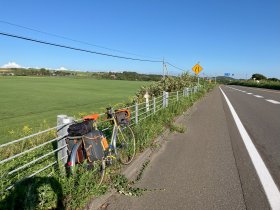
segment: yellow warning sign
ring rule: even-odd
[[[193,66],[192,70],[194,71],[196,75],[200,73],[200,71],[204,70],[203,69],[199,64],[195,64],[197,65]]]

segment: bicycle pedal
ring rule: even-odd
[[[106,162],[105,160],[107,166],[108,165],[112,165],[113,164],[113,160],[117,158],[116,157],[111,155],[108,155],[106,158]]]

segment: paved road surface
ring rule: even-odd
[[[246,129],[253,141],[270,172],[279,188],[280,188],[280,91],[263,89],[243,87],[237,86],[228,86],[223,89],[227,95],[235,109],[238,115]]]
[[[137,186],[151,190],[140,197],[130,197],[118,194],[111,197],[107,204],[107,209],[204,209],[270,209],[268,201],[254,167],[225,100],[220,90],[216,89],[194,106],[189,114],[183,117],[180,123],[187,127],[187,131],[183,134],[173,134],[167,137],[160,151],[154,156]],[[279,100],[279,93],[261,92],[250,89],[251,95],[236,89],[249,91],[243,87],[221,87],[232,103],[245,127],[262,156],[278,186],[279,186],[279,144],[280,106],[274,102]],[[274,100],[269,102],[264,99]],[[253,95],[258,95],[263,97],[257,97]]]

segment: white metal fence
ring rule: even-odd
[[[10,189],[17,183],[23,180],[34,176],[40,173],[44,172],[44,175],[51,176],[54,169],[60,162],[62,165],[66,164],[68,157],[68,150],[65,139],[69,125],[75,122],[74,118],[63,115],[59,115],[57,118],[57,126],[4,144],[0,145],[0,172],[1,176],[0,183],[2,193],[6,190]],[[128,108],[131,112],[131,126],[135,125],[161,110],[178,101],[183,97],[188,97],[200,90],[198,86],[190,88],[186,88],[182,91],[170,92],[163,92],[162,96],[155,97],[151,96],[146,98],[146,101],[140,103],[136,103]],[[110,129],[110,127],[105,127],[103,131]],[[103,112],[100,116],[105,115]],[[97,123],[103,123],[101,121]]]

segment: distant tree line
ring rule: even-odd
[[[160,81],[162,77],[161,75],[151,74],[140,74],[136,72],[131,72],[127,71],[121,72],[80,72],[76,71],[60,70],[51,70],[43,68],[39,69],[29,68],[30,69],[18,68],[11,68],[9,69],[0,69],[0,75],[5,76],[12,76],[10,75],[17,76],[52,76],[83,77],[89,77],[98,79],[119,80],[141,81]]]
[[[12,68],[8,69],[0,69],[0,74],[3,75],[11,75],[11,74],[15,76],[74,76],[77,74],[74,72],[66,71],[54,70],[50,70],[43,68],[39,69],[27,68],[29,69],[19,68]]]
[[[141,81],[157,81],[161,80],[162,76],[161,75],[149,74],[139,74],[135,72],[131,72],[126,71],[122,72],[110,72],[108,73],[106,72],[92,73],[92,77],[93,77],[97,79],[105,79],[118,80],[122,80]]]

